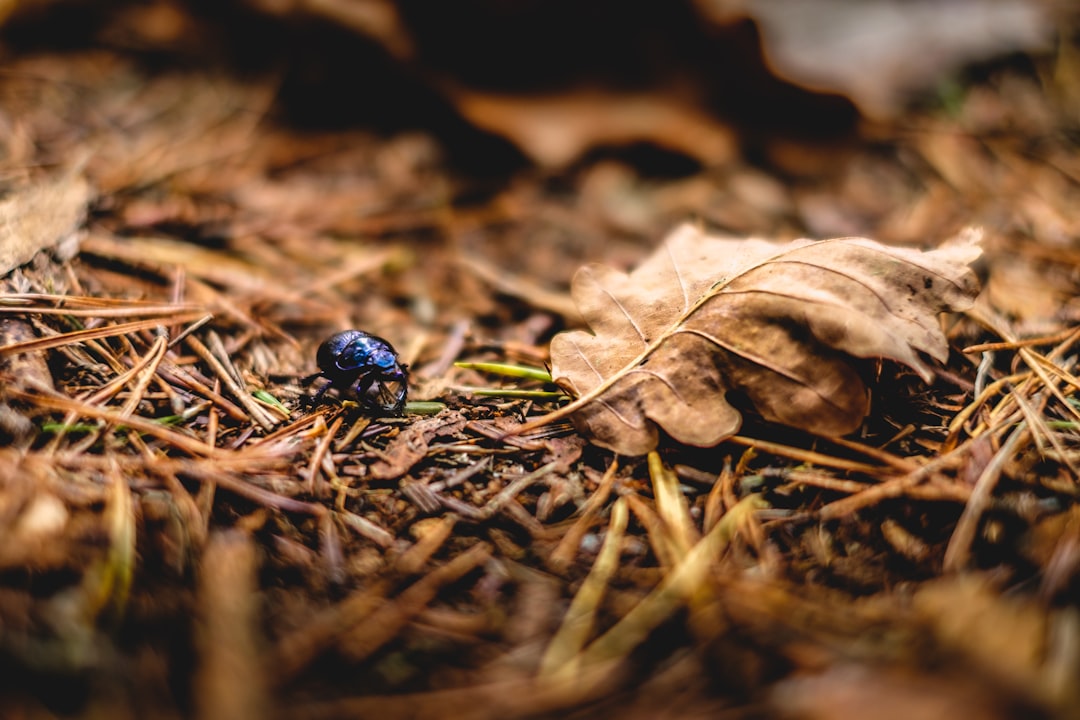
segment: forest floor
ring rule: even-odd
[[[1080,417],[1075,369],[1080,328],[1080,98],[1061,77],[1080,77],[1075,47],[988,65],[948,92],[886,120],[853,119],[846,132],[805,136],[676,113],[650,127],[644,144],[606,146],[603,128],[583,130],[576,157],[546,154],[518,115],[498,122],[524,151],[469,124],[463,93],[447,106],[410,96],[428,124],[382,112],[366,124],[342,114],[357,102],[299,92],[301,73],[184,50],[198,19],[170,3],[150,4],[59,42],[28,42],[32,21],[7,34],[0,77],[0,439],[0,715],[7,717],[678,717],[933,718],[1080,717]],[[931,383],[891,360],[872,364],[871,413],[857,433],[833,439],[748,416],[738,435],[711,449],[666,442],[650,457],[615,456],[564,421],[520,437],[506,434],[559,401],[490,390],[555,390],[539,380],[508,380],[455,362],[498,362],[543,368],[554,333],[583,325],[567,290],[576,269],[591,261],[630,270],[685,220],[725,234],[783,240],[861,235],[889,244],[932,248],[972,225],[984,229],[977,308],[942,319],[952,352]],[[403,417],[377,418],[351,403],[304,404],[320,342],[349,327],[387,338],[410,369],[410,409]],[[686,122],[709,142],[686,148]]]

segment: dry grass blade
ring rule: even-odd
[[[681,562],[667,572],[660,584],[604,634],[571,661],[583,668],[595,665],[605,665],[611,661],[623,659],[657,627],[693,597],[700,587],[709,583],[711,568],[744,519],[744,515],[768,507],[760,496],[752,495],[744,499],[718,522],[716,526],[696,544]]]
[[[652,551],[661,569],[668,570],[676,564],[677,560],[676,552],[673,548],[668,531],[663,521],[652,505],[644,498],[636,494],[628,493],[621,496],[627,501],[629,508],[645,531]]]
[[[25,313],[39,315],[68,315],[72,317],[140,317],[144,315],[172,315],[185,312],[206,311],[202,305],[179,302],[160,302],[156,300],[140,300],[132,298],[113,298],[88,295],[58,295],[46,293],[0,293],[0,313]]]
[[[942,444],[942,453],[946,454],[955,449],[960,434],[965,426],[978,410],[994,396],[998,394],[1011,385],[1024,382],[1033,376],[1031,372],[1006,376],[997,380],[983,388],[971,402],[955,415],[949,424],[947,437]]]
[[[680,489],[678,479],[675,473],[664,465],[658,453],[654,451],[648,454],[648,467],[653,486],[657,512],[662,521],[667,532],[664,534],[669,548],[669,555],[677,561],[681,561],[701,538],[693,524],[685,496]]]
[[[1046,403],[1045,396],[1041,394],[1035,399],[1039,406],[1035,407],[1019,393],[1015,391],[1012,394],[1013,400],[1023,415],[1041,456],[1045,457],[1051,453],[1045,445],[1049,444],[1059,461],[1067,467],[1075,479],[1080,480],[1080,470],[1059,437],[1048,425],[1042,414]]]
[[[1080,378],[1078,378],[1048,358],[1038,353],[1031,353],[1030,355],[1033,360],[1049,371],[1063,380],[1075,390],[1080,390]]]
[[[106,319],[149,316],[160,317],[172,321],[172,315],[197,312],[207,313],[206,309],[196,305],[149,303],[140,304],[134,301],[90,302],[99,298],[84,298],[76,296],[60,296],[0,294],[0,314],[19,314]],[[50,301],[57,306],[43,307],[33,304],[42,301]]]
[[[1080,337],[1080,328],[1068,328],[1059,332],[1049,335],[1012,341],[984,343],[973,345],[963,348],[962,352],[966,354],[974,354],[986,352],[994,352],[1004,350],[1014,350],[1024,347],[1028,347],[1058,343],[1070,343]]]
[[[806,450],[769,441],[735,435],[727,439],[732,443],[752,448],[761,451],[797,460],[801,462],[850,472],[867,474],[873,476],[879,476],[884,472],[881,467],[860,463],[814,451]],[[861,451],[863,446],[857,446]]]
[[[735,506],[737,502],[734,491],[735,474],[731,467],[730,458],[727,458],[719,475],[715,480],[706,499],[702,523],[703,532],[708,533],[716,524],[727,510]]]
[[[123,404],[121,412],[125,417],[133,414],[145,397],[146,391],[157,375],[157,370],[165,355],[167,344],[165,337],[158,336],[144,358],[133,367],[134,371],[136,367],[135,382],[131,389],[130,397]]]
[[[884,479],[880,484],[869,487],[846,498],[829,503],[818,510],[817,515],[824,520],[841,518],[889,498],[901,497],[945,468],[959,464],[971,441],[967,440],[947,455],[940,455],[916,470],[901,476]]]
[[[105,611],[109,612],[113,620],[122,617],[134,577],[136,558],[136,520],[131,491],[126,480],[118,468],[114,467],[109,470],[111,481],[106,501],[106,526],[108,535],[109,549],[105,559],[89,572],[84,579],[84,587],[92,618]]]
[[[858,493],[864,491],[868,488],[867,483],[850,480],[844,480],[820,473],[797,470],[781,470],[776,474],[782,479],[793,483],[811,486],[846,493]]]
[[[88,398],[86,402],[96,405],[104,402],[115,396],[124,386],[135,380],[131,395],[120,410],[122,417],[130,417],[141,401],[148,385],[156,376],[158,367],[165,354],[166,345],[163,338],[158,337],[146,355],[134,363],[130,370],[116,377]],[[78,417],[76,413],[68,412],[48,448],[48,452],[55,453],[60,446],[68,428],[74,424]],[[82,445],[84,449],[94,443],[100,435],[101,429],[88,434]]]
[[[338,416],[328,428],[323,423],[319,423],[324,431],[324,436],[317,445],[307,469],[307,488],[309,493],[315,494],[316,484],[323,461],[327,459],[332,465],[333,459],[329,454],[332,442],[343,422],[343,418]]]
[[[543,678],[552,676],[573,677],[581,670],[571,659],[578,656],[592,631],[597,610],[609,581],[617,569],[621,544],[628,520],[628,512],[625,499],[620,498],[613,506],[603,545],[588,575],[570,605],[560,627],[550,642],[540,663],[539,676]]]
[[[865,456],[879,461],[901,472],[908,472],[917,469],[918,462],[910,458],[901,457],[877,448],[842,437],[831,437],[827,440],[836,445],[859,453]]]

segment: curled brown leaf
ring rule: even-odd
[[[584,266],[573,279],[572,297],[593,331],[572,331],[555,336],[551,346],[552,377],[577,400],[545,420],[569,414],[593,442],[626,455],[642,455],[656,446],[660,427],[680,443],[709,447],[736,433],[743,418],[727,399],[728,392],[738,391],[767,419],[831,436],[854,431],[868,412],[868,394],[854,358],[890,357],[910,366],[929,381],[932,372],[923,355],[943,361],[949,351],[937,318],[938,312],[968,308],[978,291],[978,282],[968,266],[981,254],[975,229],[932,251],[887,246],[864,238],[840,238],[822,241],[798,240],[788,244],[711,236],[684,224],[639,268],[628,274],[602,266]]]

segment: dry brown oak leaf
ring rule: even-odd
[[[577,400],[542,420],[571,415],[580,430],[597,444],[625,455],[642,455],[657,446],[660,427],[678,442],[709,448],[737,432],[743,418],[725,397],[731,391],[740,391],[764,418],[824,435],[841,436],[856,429],[869,411],[869,397],[855,358],[892,358],[910,366],[929,382],[932,372],[922,354],[943,362],[949,351],[937,314],[967,309],[978,293],[978,281],[968,265],[980,256],[979,232],[971,229],[932,251],[887,246],[864,238],[842,238],[820,241],[798,240],[788,244],[710,236],[686,224],[674,231],[654,254],[630,274],[599,265],[584,266],[573,278],[571,296],[592,330],[560,333],[551,343],[552,377]]]

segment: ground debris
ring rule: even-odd
[[[0,714],[31,717],[164,716],[608,717],[717,716],[860,717],[883,709],[899,716],[1072,717],[1077,714],[1080,421],[1077,378],[1080,156],[1058,78],[1075,71],[1075,50],[986,68],[940,106],[908,109],[899,121],[865,122],[843,143],[756,132],[736,148],[721,121],[683,95],[711,145],[695,154],[688,134],[668,154],[589,151],[562,170],[463,164],[483,143],[427,104],[430,124],[361,125],[318,104],[326,123],[297,122],[296,75],[265,25],[245,45],[194,58],[181,39],[225,19],[168,0],[120,9],[91,28],[94,50],[10,37],[34,24],[22,11],[0,22],[6,69],[0,76],[0,213],[19,234],[0,295]],[[949,352],[925,380],[893,361],[865,360],[870,413],[857,431],[840,439],[767,423],[736,396],[745,424],[716,448],[684,447],[664,436],[650,457],[620,456],[591,445],[566,422],[515,436],[560,402],[548,396],[470,394],[492,380],[455,360],[546,365],[552,335],[581,324],[567,293],[573,272],[592,261],[622,269],[637,266],[671,227],[690,218],[707,231],[781,239],[861,235],[921,249],[974,223],[983,227],[985,292],[972,310],[941,318]],[[437,415],[371,418],[346,401],[304,406],[319,343],[346,327],[385,336],[411,368],[413,397],[445,405]],[[352,86],[339,88],[338,99],[378,104]],[[69,234],[81,239],[77,256],[54,245]]]

